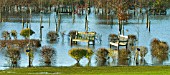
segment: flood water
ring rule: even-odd
[[[68,51],[72,48],[77,47],[81,47],[85,48],[88,47],[86,42],[81,42],[77,45],[71,47],[69,43],[68,36],[69,31],[73,30],[84,31],[85,31],[85,15],[75,15],[75,23],[72,23],[72,15],[65,14],[61,14],[61,19],[62,17],[61,23],[60,32],[65,32],[64,41],[62,41],[62,37],[60,35],[59,37],[59,41],[55,43],[48,43],[46,38],[46,34],[50,31],[55,31],[55,27],[56,27],[54,18],[59,16],[56,16],[54,12],[50,14],[41,14],[43,17],[43,21],[42,26],[45,26],[42,30],[43,34],[42,41],[41,43],[43,47],[45,45],[50,45],[54,47],[55,48],[57,52],[56,57],[56,63],[52,65],[55,66],[71,66],[75,64],[76,60],[69,56]],[[143,23],[141,18],[139,19],[139,23],[135,17],[127,21],[133,24],[128,24],[124,25],[125,35],[133,34],[140,37],[138,37],[139,40],[137,45],[140,46],[145,46],[148,48],[148,52],[145,58],[147,65],[154,65],[153,61],[152,63],[152,58],[150,49],[150,45],[151,41],[153,38],[157,38],[170,44],[170,17],[170,10],[167,10],[167,15],[153,15],[149,16],[151,23],[151,29],[150,33],[146,27],[146,18],[143,19]],[[102,35],[102,39],[101,44],[97,39],[95,45],[95,47],[91,46],[89,47],[93,49],[93,51],[95,51],[99,48],[104,48],[109,49],[108,35],[111,34],[118,34],[118,26],[117,24],[111,25],[103,24],[99,23],[107,20],[99,19],[97,14],[96,16],[94,13],[90,13],[88,16],[89,31],[94,31],[98,33],[100,35]],[[18,33],[18,39],[25,39],[19,35],[21,34],[19,34],[22,29],[22,23],[20,22],[3,22],[1,23],[0,24],[0,32],[5,31],[5,30],[10,32],[12,30],[16,30]],[[39,20],[40,22],[40,15],[38,14],[32,14],[31,29],[36,32],[29,38],[34,39],[40,39],[40,28],[39,30],[40,25]],[[8,67],[9,65],[8,66],[9,61],[7,61],[5,56],[4,51],[0,50],[0,59],[1,57],[0,63],[0,67]],[[27,67],[28,65],[28,57],[24,51],[21,55],[20,65],[19,66],[23,67]],[[41,59],[39,50],[38,51],[34,53],[33,67],[34,66],[40,66],[40,59]],[[86,66],[88,62],[87,58],[83,58],[80,62],[81,65]],[[91,61],[91,66],[97,66],[96,63],[95,55],[93,55]],[[164,60],[163,65],[170,65],[170,59],[169,59],[165,61]],[[119,66],[118,65],[117,63],[111,63],[111,65],[115,66]],[[113,19],[113,20],[116,24],[118,21],[117,19]],[[134,62],[130,63],[130,66],[135,66],[136,65],[132,63]],[[50,25],[49,25],[48,21],[50,15]]]

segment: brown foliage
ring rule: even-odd
[[[29,40],[27,39],[25,40],[0,40],[0,43],[1,47],[5,47],[9,45],[14,45],[12,44],[20,45],[18,46],[22,48],[26,46],[27,46],[28,42],[29,44],[29,41],[31,46],[40,47],[41,45],[41,44],[40,40],[33,39]]]

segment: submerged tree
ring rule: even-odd
[[[50,66],[52,62],[54,59],[55,53],[56,53],[54,48],[50,46],[43,46],[41,51],[41,55],[45,64],[48,66]]]

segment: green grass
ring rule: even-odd
[[[23,75],[27,74],[36,75],[41,75],[46,74],[50,75],[54,74],[59,75],[170,75],[170,66],[120,66],[118,67],[39,67],[23,68],[14,68],[6,70],[0,71],[0,75]]]

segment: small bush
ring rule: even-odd
[[[58,36],[59,36],[58,33],[57,33],[54,31],[49,31],[47,34],[47,39],[50,39],[50,41],[56,41]]]
[[[16,67],[18,63],[18,60],[19,62],[21,55],[20,57],[20,52],[18,48],[13,47],[9,46],[7,50],[7,55],[5,56],[9,57],[10,61],[11,61],[12,67]]]
[[[155,57],[160,61],[158,62],[162,62],[168,59],[168,53],[169,47],[167,43],[159,40],[157,39],[153,39],[151,43],[151,53],[153,57]]]
[[[45,64],[50,65],[52,61],[54,58],[55,53],[55,49],[50,46],[43,46],[41,51],[41,55]]]
[[[15,38],[13,39],[17,39],[17,34],[16,30],[12,30],[11,33],[11,35]]]
[[[76,59],[77,63],[79,63],[79,62],[83,57],[87,56],[87,52],[88,53],[86,49],[80,48],[71,48],[73,49],[69,50],[69,54],[72,58]]]
[[[103,48],[99,48],[97,51],[97,55],[96,53],[97,57],[97,65],[99,66],[103,66],[107,64],[108,55],[109,53],[107,49]]]
[[[3,31],[2,33],[2,37],[6,40],[9,38],[10,40],[10,33],[7,31]]]
[[[129,57],[130,52],[123,48],[124,49],[120,49],[119,51],[118,58],[118,64],[121,65],[128,65],[128,59],[129,61],[128,55]]]
[[[27,28],[22,30],[21,29],[20,35],[26,38],[30,37],[31,35],[35,33],[34,31],[29,28]]]

